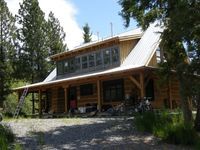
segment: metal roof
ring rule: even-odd
[[[137,44],[130,53],[124,61],[121,66],[135,65],[146,66],[148,62],[152,57],[158,47],[160,42],[160,38],[162,30],[161,27],[157,26],[155,22],[154,24],[151,24],[146,31],[145,31],[143,35]]]

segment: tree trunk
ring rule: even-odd
[[[189,103],[189,99],[187,95],[184,93],[186,93],[185,89],[186,90],[184,82],[182,75],[179,74],[178,77],[179,77],[180,91],[181,103],[181,107],[183,112],[184,122],[185,124],[192,123],[193,120],[192,115],[192,111]]]
[[[198,95],[197,98],[197,111],[195,121],[195,129],[198,131],[200,131],[200,95]]]

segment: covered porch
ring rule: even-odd
[[[29,88],[28,93],[35,93],[36,96],[33,99],[32,108],[33,106],[33,113],[35,113],[35,108],[39,109],[38,110],[39,116],[42,116],[43,113],[49,113],[68,114],[69,110],[76,109],[80,111],[84,111],[86,107],[91,106],[95,107],[99,111],[104,111],[107,105],[114,106],[118,105],[128,99],[134,103],[134,100],[146,97],[152,97],[152,104],[154,108],[158,107],[164,103],[164,99],[167,99],[170,108],[173,108],[173,103],[170,90],[171,89],[168,85],[169,90],[160,89],[157,87],[156,82],[157,80],[154,74],[154,69],[147,67],[139,67],[135,68],[123,70],[109,72],[105,72],[101,74],[94,73],[94,74],[71,77],[65,79],[61,79],[48,82],[44,82],[33,84],[27,87]],[[19,95],[19,98],[25,87],[21,87],[23,88],[16,89]],[[163,90],[167,92],[164,95],[162,94]]]

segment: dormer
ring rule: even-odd
[[[126,58],[133,49],[140,39],[143,33],[140,29],[136,29],[125,33],[112,37],[99,41],[88,43],[68,51],[51,56],[51,59],[56,62],[57,70],[57,79],[71,76],[80,74],[84,74],[90,72],[94,72],[102,70],[105,70],[113,68],[118,67],[123,63]]]

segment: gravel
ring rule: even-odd
[[[69,118],[55,119],[25,119],[11,120],[4,122],[10,126],[16,136],[18,142],[22,144],[25,150],[63,150],[67,149],[74,150],[85,150],[99,150],[103,149],[108,150],[114,149],[119,150],[129,150],[135,149],[142,150],[148,149],[152,150],[167,149],[173,150],[186,149],[186,148],[170,145],[163,143],[158,139],[149,134],[140,133],[135,130],[133,126],[133,118],[126,118],[121,117],[117,118],[75,118],[67,119]]]

